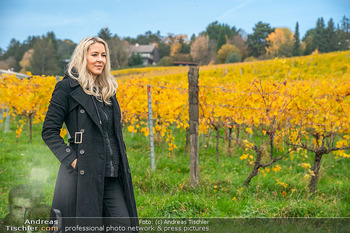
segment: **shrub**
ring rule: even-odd
[[[169,56],[166,56],[162,58],[157,64],[157,65],[162,66],[172,66],[174,61],[173,62],[173,58]]]
[[[233,63],[240,62],[241,60],[241,55],[236,52],[229,54],[226,59],[225,62],[226,63]]]
[[[217,56],[217,57],[220,63],[224,63],[229,54],[234,53],[241,54],[239,49],[234,45],[228,44],[226,44],[221,47],[222,48],[218,51]]]

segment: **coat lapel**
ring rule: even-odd
[[[79,87],[73,90],[70,94],[72,97],[74,99],[82,106],[93,121],[98,127],[102,132],[102,128],[93,102],[93,96],[91,96],[85,93],[82,88],[79,84],[77,80],[70,78],[69,79],[71,88],[79,85]]]

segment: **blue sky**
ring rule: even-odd
[[[170,1],[162,0],[33,0],[0,0],[0,48],[6,50],[11,39],[14,38],[22,42],[30,35],[42,35],[52,30],[58,39],[71,39],[76,43],[86,36],[96,35],[101,28],[108,27],[112,33],[122,37],[130,36],[135,37],[139,34],[143,34],[149,30],[153,32],[160,31],[162,36],[169,33],[180,34],[186,34],[190,37],[194,32],[197,36],[208,24],[216,20],[242,29],[250,34],[254,26],[259,20],[268,23],[273,27],[287,27],[294,31],[296,22],[299,21],[301,37],[309,29],[315,27],[317,18],[323,17],[327,23],[331,17],[337,25],[344,15],[350,18],[350,0],[223,0],[176,0]]]

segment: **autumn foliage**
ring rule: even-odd
[[[245,153],[236,155],[246,164],[253,168],[245,183],[247,186],[253,177],[262,173],[277,172],[283,169],[277,162],[281,160],[292,160],[297,156],[306,157],[308,152],[315,156],[314,164],[304,163],[299,165],[307,171],[307,175],[310,180],[310,190],[315,191],[322,157],[328,154],[331,156],[349,158],[350,120],[350,51],[325,54],[320,54],[302,57],[236,64],[228,64],[200,67],[199,80],[199,134],[207,135],[214,130],[218,141],[223,139],[243,148]],[[175,143],[176,132],[188,129],[188,90],[187,75],[188,67],[149,67],[143,68],[112,71],[119,84],[117,96],[122,112],[123,124],[129,132],[149,135],[147,123],[147,100],[146,85],[151,84],[154,127],[155,138],[167,144],[170,158],[180,145]],[[19,121],[18,136],[25,120],[33,119],[34,124],[43,120],[56,80],[54,77],[45,77],[33,76],[29,79],[22,80],[6,75],[0,78],[1,106],[10,106],[13,115],[20,115],[25,117],[23,122]],[[217,149],[217,160],[221,153]]]
[[[9,107],[11,116],[16,117],[17,125],[16,137],[18,138],[22,132],[23,126],[29,123],[30,130],[31,134],[31,128],[32,123],[36,124],[41,122],[44,120],[51,96],[51,94],[57,81],[55,77],[51,76],[30,76],[30,78],[22,79],[16,78],[15,75],[5,75],[0,76],[0,90],[1,94],[0,101],[2,107]],[[32,135],[30,134],[30,141]]]
[[[248,177],[245,184],[249,184],[250,180],[259,173],[273,171],[277,172],[282,168],[277,164],[280,159],[292,159],[296,156],[306,156],[307,150],[315,155],[315,161],[313,165],[306,163],[301,166],[307,170],[310,181],[310,190],[314,191],[319,172],[320,154],[325,155],[332,152],[334,157],[349,157],[345,150],[349,148],[350,123],[349,118],[350,85],[349,76],[349,52],[342,52],[287,59],[277,59],[269,61],[240,64],[232,64],[213,66],[204,66],[200,68],[199,88],[200,116],[199,134],[207,134],[211,130],[216,131],[218,140],[223,138],[234,141],[246,150],[245,155],[239,155],[243,161],[247,161],[252,167],[252,172]],[[187,70],[182,68],[171,69],[165,74],[157,68],[149,68],[143,72],[132,69],[114,73],[121,78],[120,85],[117,95],[123,110],[123,118],[130,132],[141,132],[148,136],[148,130],[146,122],[147,112],[146,84],[152,85],[153,117],[155,123],[154,132],[164,138],[169,147],[169,157],[178,145],[174,144],[174,129],[171,125],[176,126],[176,130],[185,130],[188,126],[188,97]],[[219,161],[219,151],[217,155]]]

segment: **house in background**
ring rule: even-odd
[[[143,65],[155,65],[160,59],[159,53],[157,48],[155,44],[146,45],[142,45],[136,44],[134,45],[130,45],[129,48],[129,52],[130,56],[133,54],[139,53],[141,56],[143,60]]]

